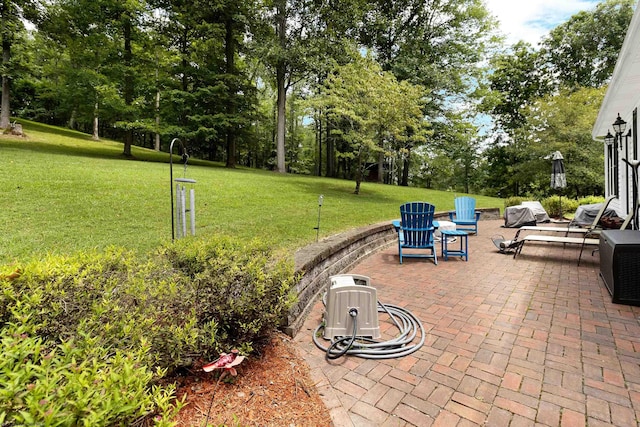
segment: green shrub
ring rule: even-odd
[[[240,244],[227,239],[214,239],[206,242],[193,239],[184,239],[164,248],[144,262],[122,249],[112,248],[101,253],[85,253],[72,256],[53,256],[23,266],[23,275],[12,281],[0,279],[0,329],[3,341],[0,356],[0,382],[8,384],[1,391],[8,400],[5,406],[0,406],[0,416],[12,424],[55,424],[55,421],[29,421],[29,417],[44,417],[68,414],[72,419],[92,420],[98,414],[128,426],[127,420],[149,414],[153,402],[164,414],[172,411],[167,402],[173,391],[155,389],[149,386],[171,369],[193,363],[196,358],[212,359],[237,347],[244,353],[251,351],[254,344],[282,322],[295,298],[292,288],[295,281],[292,262],[274,256],[267,246],[256,243]],[[14,325],[31,325],[26,333]],[[91,388],[92,383],[101,395],[81,387]],[[27,344],[17,343],[15,337],[22,337]],[[26,403],[26,394],[37,398]],[[101,400],[100,405],[93,403],[93,397]],[[4,370],[2,363],[14,364]],[[88,425],[105,425],[91,421]]]
[[[181,298],[179,277],[164,269],[164,265],[151,262],[142,263],[136,259],[132,253],[116,248],[111,248],[102,253],[87,253],[70,256],[54,256],[26,265],[22,277],[14,282],[15,290],[21,295],[39,296],[42,301],[34,313],[34,321],[38,326],[38,335],[45,339],[59,342],[76,338],[80,335],[93,337],[96,346],[124,351],[137,351],[145,341],[151,346],[145,365],[172,367],[182,364],[181,354],[193,350],[196,346],[191,338],[197,335],[192,311]]]
[[[280,324],[295,298],[291,288],[294,282],[293,266],[291,262],[273,257],[268,247],[254,243],[238,245],[225,237],[204,242],[194,239],[185,239],[165,247],[149,260],[141,263],[132,253],[114,247],[101,253],[86,253],[68,257],[54,256],[26,265],[22,276],[12,284],[18,294],[39,297],[41,302],[34,314],[34,321],[39,327],[39,334],[43,339],[61,341],[83,335],[94,337],[98,346],[123,350],[137,350],[144,341],[151,345],[146,365],[172,368],[190,364],[194,357],[211,357],[235,347],[251,350],[252,343]],[[0,316],[8,310],[0,305]]]
[[[54,425],[67,426],[86,425],[97,426],[132,425],[143,420],[152,421],[155,426],[171,426],[175,424],[171,421],[181,406],[173,404],[174,387],[170,386],[163,388],[148,386],[153,376],[146,366],[139,363],[149,349],[146,345],[135,352],[123,352],[94,345],[82,339],[65,341],[56,345],[37,336],[37,325],[32,324],[31,313],[34,307],[28,302],[23,305],[18,304],[12,310],[17,323],[6,324],[0,330],[0,425]]]
[[[185,280],[190,284],[189,291],[182,296],[190,301],[190,306],[194,308],[199,328],[208,329],[214,324],[216,328],[216,352],[239,346],[250,346],[252,342],[263,337],[274,328],[280,326],[296,297],[292,288],[296,279],[293,272],[293,263],[281,257],[273,257],[269,248],[258,242],[238,243],[226,238],[218,238],[207,241],[189,240],[185,239],[165,248],[163,254],[176,269],[186,276]]]
[[[578,201],[565,197],[561,197],[556,195],[543,199],[541,203],[547,212],[550,217],[560,217],[561,211],[563,216],[567,215],[566,214],[575,212],[578,206]]]
[[[603,196],[599,196],[591,195],[592,196],[588,196],[578,199],[578,205],[584,205],[602,203],[606,200]]]
[[[530,200],[531,199],[515,196],[505,198],[504,205],[505,208],[519,205],[524,201]]]

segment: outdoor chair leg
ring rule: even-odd
[[[584,249],[586,237],[584,241],[583,239],[583,243],[582,243],[580,252],[578,260],[578,266],[580,266],[581,258]]]
[[[522,248],[524,245],[525,241],[523,240],[524,241],[517,242],[514,253],[514,257],[513,258],[515,259],[517,255],[521,253],[522,249]]]
[[[580,265],[581,259],[582,254],[584,249],[587,237],[590,234],[586,233],[583,239],[583,241],[581,247],[581,248],[578,261],[578,266]],[[596,249],[592,252],[592,257],[593,255],[597,249]]]

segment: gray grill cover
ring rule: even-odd
[[[543,223],[550,222],[550,218],[540,202],[538,201],[526,201],[521,203],[522,205],[530,208],[533,212],[536,218],[536,223]]]
[[[595,203],[597,204],[582,205],[577,208],[574,218],[572,221],[572,225],[581,225],[585,226],[592,225],[595,218],[602,207],[603,203]],[[602,216],[603,217],[610,217],[617,216],[616,211],[610,208],[607,208]]]
[[[505,222],[504,227],[513,228],[518,228],[522,226],[529,225],[536,225],[536,217],[533,211],[530,207],[521,205],[517,205],[515,206],[507,207],[504,214]]]

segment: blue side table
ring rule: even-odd
[[[442,255],[446,261],[448,260],[448,256],[457,256],[464,257],[465,261],[468,261],[468,234],[466,231],[456,230],[442,230],[441,233],[442,237],[441,242],[441,249]],[[459,237],[460,245],[460,249],[449,249],[449,241],[448,237]]]

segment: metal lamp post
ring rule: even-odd
[[[619,113],[614,123],[613,124],[614,132],[616,133],[616,137],[620,137],[621,138],[626,129],[626,121],[624,121],[621,117]],[[617,149],[617,144],[616,147]]]
[[[613,178],[612,171],[613,161],[612,161],[614,142],[615,139],[608,129],[607,134],[604,138],[604,141],[607,147],[607,156],[608,166],[607,170],[608,176],[607,183],[609,194],[613,192],[612,186]]]
[[[614,136],[611,134],[609,130],[608,129],[607,134],[604,138],[604,142],[609,146],[613,145],[614,141]]]
[[[638,189],[637,181],[638,179],[638,169],[640,166],[640,160],[635,160],[629,161],[625,158],[621,159],[632,169],[633,189],[633,204],[634,208],[632,213],[627,213],[633,215],[633,229],[638,231],[639,227],[638,210],[639,206]]]
[[[617,156],[618,141],[620,144],[620,150],[622,150],[622,139],[624,135],[624,146],[625,148],[623,161],[632,169],[632,177],[633,183],[632,187],[633,209],[633,219],[634,229],[638,230],[638,220],[637,216],[638,210],[638,168],[640,164],[637,160],[629,160],[628,138],[632,136],[632,130],[630,127],[626,133],[625,132],[627,123],[621,117],[619,113],[613,125],[614,130],[616,134],[614,145],[616,150],[614,170],[616,171],[616,184],[617,182]],[[627,172],[626,177],[626,196],[627,212],[629,212],[629,177]],[[607,141],[607,137],[609,134],[605,137],[605,141]],[[617,190],[615,195],[618,195]]]
[[[628,138],[633,134],[630,127],[624,136],[624,156],[623,160],[628,164],[627,159],[629,159],[629,149]],[[625,177],[626,207],[628,212],[630,208],[629,203],[629,174],[626,172]],[[622,145],[619,150],[622,151]],[[634,184],[635,187],[635,182]],[[634,205],[635,207],[635,202]]]
[[[621,117],[619,112],[616,119],[613,124],[613,128],[615,133],[614,146],[614,162],[613,166],[614,174],[614,193],[616,197],[619,197],[619,164],[618,143],[622,148],[622,137],[626,129],[626,122]]]

